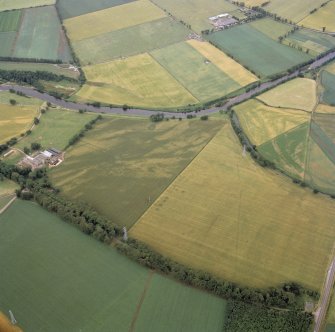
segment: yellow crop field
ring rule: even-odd
[[[333,63],[327,66],[326,69],[327,71],[335,75],[335,62],[333,62]]]
[[[38,114],[38,108],[35,106],[13,106],[2,104],[0,104],[0,144],[5,142],[13,137],[16,137],[30,128],[34,117]]]
[[[321,30],[325,27],[325,30],[329,32],[335,32],[335,1],[330,1],[328,4],[323,7],[319,8],[316,12],[308,16],[301,21],[300,20],[299,25],[314,29]]]
[[[333,218],[335,211],[335,203],[329,198],[314,194],[308,189],[294,185],[289,179],[273,171],[262,168],[253,162],[249,155],[243,157],[242,148],[230,125],[227,124],[143,215],[130,231],[131,235],[149,245],[154,249],[188,266],[207,271],[217,276],[246,285],[257,287],[265,287],[279,284],[286,281],[295,281],[315,289],[320,289],[334,243],[335,229]]]
[[[257,77],[231,58],[221,51],[212,45],[207,42],[202,42],[192,39],[187,42],[207,59],[210,61],[231,78],[235,81],[242,86],[247,85],[258,80]]]
[[[248,6],[252,7],[253,6],[260,6],[264,3],[268,1],[265,0],[244,0],[245,5]]]
[[[92,37],[109,32],[137,25],[143,23],[148,22],[162,18],[166,16],[163,10],[162,10],[147,0],[139,0],[136,1],[102,10],[79,16],[65,20],[64,24],[67,30],[69,36],[72,41],[77,41]]]
[[[110,103],[122,105],[124,104],[140,106],[145,106],[170,107],[197,103],[199,101],[192,95],[170,74],[148,54],[146,53],[123,59],[114,61],[107,63],[84,67],[84,71],[89,82],[75,96],[85,100],[98,100],[106,103]]]
[[[256,100],[250,100],[235,107],[234,108],[239,118],[242,127],[253,144],[260,145],[265,142],[272,139],[281,134],[309,120],[310,120],[310,114],[301,111],[286,109],[280,109],[267,106]]]
[[[34,7],[50,5],[54,5],[56,2],[56,0],[0,0],[0,11],[3,11],[17,9]]]
[[[316,112],[318,113],[322,113],[335,114],[335,107],[323,104],[319,104],[317,107]]]
[[[316,91],[316,83],[314,80],[303,78],[297,78],[278,86],[256,98],[271,106],[276,107],[280,107],[296,109],[304,110],[310,112],[313,110],[316,105],[317,100]]]
[[[0,313],[0,331],[5,332],[22,332],[22,330],[16,325],[12,325],[9,319],[1,312]]]

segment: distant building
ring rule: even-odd
[[[234,25],[238,23],[239,22],[228,13],[223,13],[225,14],[220,14],[216,16],[210,17],[209,20],[210,20],[212,25],[218,30],[223,29],[230,26]]]

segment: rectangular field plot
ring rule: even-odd
[[[173,44],[186,39],[190,32],[185,26],[171,18],[167,17],[162,19],[115,31],[114,31],[73,43],[74,48],[83,66],[84,65],[106,62],[113,59],[134,55],[146,52],[154,49],[158,49],[168,45]]]
[[[130,2],[134,0],[101,0],[97,1],[87,0],[57,0],[57,5],[60,15],[63,20],[74,17],[101,10],[111,7],[121,5]]]
[[[0,0],[0,11],[3,11],[17,9],[35,7],[50,5],[54,5],[56,2],[56,0]]]
[[[66,20],[64,22],[68,35],[72,42],[85,39],[109,32],[133,26],[160,19],[167,15],[159,8],[147,0],[139,0],[121,6],[113,7]]]
[[[5,12],[0,12],[0,32],[17,31],[20,21],[22,12],[19,10],[13,10],[15,11]]]
[[[71,59],[69,47],[65,36],[59,21],[56,9],[52,6],[43,7],[24,10],[23,19],[15,45],[13,56],[20,58],[49,59],[47,60],[61,60],[68,63]]]
[[[244,157],[239,141],[230,127],[225,126],[145,213],[130,231],[131,235],[145,242],[157,251],[189,266],[210,272],[215,275],[246,285],[260,287],[277,285],[288,280],[295,281],[312,288],[319,290],[323,283],[333,245],[335,230],[333,220],[335,205],[330,198],[314,195],[311,191],[292,184],[291,180],[267,169],[262,168],[253,162],[249,156]]]
[[[228,93],[240,88],[241,86],[212,63],[206,61],[206,58],[196,51],[193,47],[186,43],[179,43],[162,49],[151,52],[151,55],[167,70],[189,91],[198,99],[202,101],[212,100],[223,96]]]
[[[0,104],[6,104],[7,106],[10,105],[10,100],[12,99],[16,101],[16,106],[20,106],[31,105],[41,106],[43,103],[44,102],[39,99],[38,99],[26,96],[21,96],[11,93],[8,91],[1,91],[0,94]],[[36,109],[38,108],[37,106]]]
[[[300,20],[299,24],[309,28],[320,30],[321,30],[325,27],[325,31],[331,32],[335,32],[335,1],[330,1],[328,4],[323,7],[319,8],[316,12],[308,16],[301,21]]]
[[[226,1],[214,0],[168,0],[170,1],[162,0],[156,0],[152,1],[160,7],[165,9],[177,18],[185,22],[190,25],[192,29],[198,33],[204,30],[213,28],[208,18],[220,14],[233,11],[237,9],[237,7]]]
[[[277,41],[280,36],[283,36],[291,30],[293,29],[290,25],[279,22],[274,20],[270,18],[264,18],[262,19],[256,20],[250,23],[251,26],[257,30],[274,40]]]
[[[12,54],[12,52],[16,35],[16,32],[0,32],[0,46],[1,44],[0,51],[0,56],[3,57],[10,57]]]
[[[228,56],[224,53],[212,45],[207,42],[201,42],[192,39],[187,42],[189,44],[193,47],[208,60],[211,62],[226,74],[240,85],[245,86],[249,84],[258,80],[256,76],[247,70],[241,65]]]
[[[323,89],[322,96],[322,101],[330,105],[335,106],[335,74],[332,74],[327,71],[323,71],[321,75],[321,81],[324,91]]]
[[[216,32],[209,35],[208,39],[218,47],[238,60],[244,65],[258,74],[262,76],[268,76],[285,71],[290,68],[311,58],[310,56],[297,50],[281,44],[268,37],[254,28],[249,24],[239,25],[239,26],[222,31]]]
[[[74,199],[78,199],[85,202],[115,222],[130,227],[144,212],[208,142],[219,129],[222,124],[220,120],[207,121],[204,125],[204,121],[172,121],[156,124],[150,123],[147,119],[107,118],[97,124],[94,129],[87,133],[80,143],[68,150],[65,163],[54,169],[50,175],[53,182],[61,189],[63,194]]]
[[[85,100],[98,100],[107,103],[122,105],[124,104],[145,107],[143,106],[170,107],[198,103],[198,100],[148,54],[142,54],[122,60],[116,60],[112,62],[84,67],[84,71],[87,78],[88,82],[76,95],[77,98]]]

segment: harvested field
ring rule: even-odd
[[[0,56],[3,57],[10,57],[12,54],[12,50],[14,43],[16,35],[16,32],[0,32],[0,46],[1,44],[0,52]]]
[[[162,19],[119,30],[106,33],[96,37],[87,39],[73,43],[74,48],[82,64],[83,65],[100,63],[109,61],[113,59],[126,57],[142,53],[167,46],[186,39],[190,32],[185,26],[169,17]]]
[[[262,19],[256,20],[250,23],[250,26],[266,35],[268,37],[269,37],[277,42],[279,37],[284,35],[289,32],[292,28],[290,25],[279,22],[267,17]]]
[[[184,264],[208,271],[218,276],[247,285],[259,287],[274,286],[288,280],[298,282],[314,289],[320,289],[334,242],[335,228],[333,221],[335,210],[334,202],[329,198],[314,195],[310,190],[295,185],[288,179],[272,171],[260,167],[251,160],[249,156],[243,157],[242,148],[231,128],[227,124],[146,212],[130,231],[131,235],[147,243],[154,249]]]
[[[241,86],[220,70],[214,64],[206,62],[206,59],[191,46],[186,43],[179,43],[162,49],[151,52],[151,55],[183,85],[194,96],[201,101],[206,101],[221,97],[235,90],[238,90]]]
[[[268,160],[272,162],[280,169],[294,178],[297,178],[301,180],[304,178],[306,154],[307,148],[309,129],[309,122],[305,122],[305,123],[293,129],[278,136],[272,140],[265,143],[258,147],[259,152]]]
[[[290,68],[298,64],[309,60],[311,57],[306,54],[275,41],[253,27],[249,24],[244,24],[232,28],[210,34],[207,38],[218,47],[228,54],[232,55],[236,59],[246,67],[262,76],[268,76],[285,71]]]
[[[310,120],[310,116],[305,112],[301,112],[296,110],[284,109],[280,109],[267,106],[256,100],[250,100],[233,108],[237,114],[243,129],[253,144],[260,145],[292,129],[309,120]]]
[[[133,0],[101,0],[97,1],[87,0],[58,0],[57,5],[60,15],[63,20],[74,17],[101,10],[111,7],[120,5],[131,2]]]
[[[298,23],[301,25],[310,28],[319,30],[323,30],[324,27],[326,31],[331,32],[335,32],[335,1],[330,1],[328,4],[323,7],[319,8],[316,12],[308,16]]]
[[[233,11],[237,9],[237,7],[226,1],[214,0],[168,0],[170,1],[162,0],[153,0],[153,3],[157,4],[160,7],[165,9],[179,20],[182,20],[191,26],[192,30],[199,33],[203,30],[210,29],[213,27],[210,23],[208,18],[219,14]]]
[[[113,118],[105,118],[103,122],[99,122],[80,142],[68,150],[65,162],[51,172],[51,179],[64,195],[73,199],[83,201],[92,206],[99,212],[121,225],[131,226],[199,152],[219,129],[223,125],[221,120],[203,121],[198,120],[190,121],[172,121],[155,124],[145,119]]]
[[[19,10],[13,10],[15,11],[5,12],[0,12],[0,32],[2,32],[17,31],[20,21],[22,12]]]
[[[159,276],[151,276],[151,271],[118,254],[112,247],[103,244],[61,221],[56,215],[49,213],[32,202],[16,201],[0,218],[0,259],[6,266],[1,275],[0,291],[2,295],[0,299],[0,309],[4,312],[12,311],[24,331],[54,331],[55,326],[60,331],[108,331],[129,332],[134,321],[134,332],[142,332],[144,326],[159,326],[164,323],[162,331],[171,331],[179,323],[178,327],[194,326],[196,332],[222,332],[225,313],[225,301]],[[154,303],[157,316],[148,315],[148,311]],[[144,295],[144,301],[141,307],[141,302]]]
[[[331,64],[326,67],[326,70],[330,73],[335,75],[335,62],[332,62]]]
[[[83,100],[98,100],[105,103],[134,105],[145,107],[171,107],[197,103],[199,101],[188,91],[171,75],[148,54],[135,55],[124,60],[117,60],[107,63],[84,67],[84,72],[89,82],[76,94],[76,98]]]
[[[323,102],[333,106],[335,106],[335,74],[332,74],[327,71],[322,71],[321,78],[321,83],[323,88],[322,99]]]
[[[241,65],[228,56],[224,53],[212,45],[207,42],[201,42],[193,39],[186,42],[194,48],[207,59],[211,62],[241,86],[245,86],[249,84],[258,80],[256,76],[247,70]]]
[[[0,331],[7,332],[23,332],[16,324],[16,326],[11,324],[11,322],[8,317],[6,317],[1,311],[0,314]]]
[[[0,0],[0,11],[3,11],[17,9],[34,7],[50,5],[54,5],[56,2],[56,0]]]
[[[279,107],[296,109],[305,111],[310,112],[315,108],[317,102],[316,89],[316,82],[313,80],[305,78],[296,78],[278,86],[271,90],[264,93],[256,98],[271,106],[275,107]]]
[[[84,15],[66,20],[64,22],[69,38],[73,41],[77,41],[93,37],[116,30],[119,30],[133,26],[164,18],[166,15],[163,11],[148,0],[140,0],[128,3],[121,6],[113,7]]]
[[[327,114],[334,114],[335,116],[335,107],[323,104],[318,104],[318,106],[316,110],[316,113]]]
[[[13,57],[24,58],[44,59],[53,60],[61,60],[68,63],[72,58],[70,52],[65,36],[59,21],[55,7],[49,6],[24,10],[23,19],[13,53]]]

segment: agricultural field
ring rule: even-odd
[[[94,37],[105,33],[130,27],[164,18],[166,15],[163,11],[148,0],[140,0],[99,11],[80,16],[63,21],[68,35],[73,42]]]
[[[89,100],[98,100],[106,103],[134,105],[145,107],[146,106],[167,107],[180,106],[190,104],[194,104],[199,101],[187,90],[168,72],[160,65],[148,54],[141,54],[122,60],[116,60],[112,62],[84,67],[84,71],[88,81],[75,96],[76,99]]]
[[[167,70],[194,96],[201,101],[212,100],[223,96],[231,92],[240,88],[241,86],[212,63],[205,61],[204,57],[193,48],[193,47],[186,43],[180,43],[158,50],[152,51],[151,54],[155,60],[163,66]]]
[[[335,114],[330,114],[332,113],[326,114],[318,113],[314,113],[313,118],[313,120],[324,132],[333,142],[335,145]]]
[[[256,98],[260,100],[268,105],[275,107],[289,108],[294,109],[310,112],[315,108],[317,104],[316,87],[316,83],[314,80],[305,78],[296,78],[278,86],[271,90],[264,93]]]
[[[197,332],[209,331],[214,332],[222,331],[225,314],[225,301],[159,276],[122,256],[109,246],[100,243],[63,222],[56,216],[47,212],[33,202],[17,201],[0,216],[0,258],[6,268],[2,270],[0,288],[1,293],[0,308],[4,313],[12,310],[19,325],[25,331],[54,331],[55,326],[60,331],[107,331],[111,329],[122,332],[129,331],[132,325],[132,331],[147,331],[147,326],[157,326],[164,323],[162,331],[172,331],[176,325],[182,330],[190,326]],[[157,316],[147,315],[154,304]]]
[[[246,285],[258,287],[274,286],[288,280],[295,281],[314,289],[320,289],[333,245],[335,226],[332,220],[335,212],[335,206],[330,198],[313,194],[310,190],[295,185],[288,179],[271,170],[265,169],[254,163],[248,155],[244,157],[241,146],[231,127],[227,124],[144,214],[132,228],[130,232],[133,237],[145,242],[154,249],[186,265],[208,271],[213,274]]]
[[[290,109],[269,107],[257,100],[253,99],[234,107],[234,110],[237,114],[243,129],[253,144],[258,146],[296,127],[305,122],[309,121],[311,117],[305,112]]]
[[[251,26],[255,29],[264,34],[268,37],[276,41],[278,41],[279,36],[283,36],[291,30],[293,29],[290,25],[279,22],[267,17],[265,18],[256,20],[250,23],[250,27]]]
[[[10,332],[24,332],[16,325],[12,325],[8,317],[4,316],[6,315],[0,312],[0,329],[1,331]]]
[[[54,5],[56,2],[56,0],[0,0],[0,11],[6,11],[16,9],[27,8],[43,6],[50,5]]]
[[[309,55],[275,41],[263,33],[254,28],[249,24],[244,24],[226,30],[215,32],[206,37],[219,48],[236,59],[246,67],[249,68],[257,74],[261,76],[268,76],[285,71],[290,68],[300,63],[307,61],[311,58]]]
[[[334,114],[335,116],[335,107],[334,107],[327,105],[323,104],[319,104],[316,110],[316,113],[323,114]]]
[[[213,27],[210,23],[208,18],[222,13],[235,11],[237,7],[230,3],[226,1],[214,0],[171,0],[168,1],[164,0],[154,0],[153,3],[157,4],[160,8],[164,9],[169,13],[176,17],[179,20],[181,20],[190,25],[193,31],[197,32],[198,34],[202,31]]]
[[[20,27],[12,56],[16,57],[55,60],[61,60],[68,63],[71,59],[71,56],[68,44],[66,38],[59,21],[55,7],[51,6],[43,7],[27,9],[24,12],[22,22]]]
[[[18,189],[19,186],[15,183],[9,180],[5,180],[0,180],[0,197],[5,196],[11,195],[14,194],[15,190]]]
[[[0,104],[4,104],[8,105],[10,104],[10,100],[12,99],[16,101],[16,106],[25,106],[29,105],[30,106],[35,105],[36,109],[43,104],[42,100],[26,96],[21,96],[14,93],[10,93],[9,91],[1,91],[0,94]]]
[[[157,124],[151,123],[146,119],[115,118],[111,117],[97,123],[93,130],[89,131],[79,142],[68,150],[65,162],[50,173],[51,181],[61,189],[63,195],[72,199],[83,201],[92,206],[100,213],[108,217],[115,222],[130,227],[201,150],[216,133],[222,125],[222,120],[202,121],[198,120],[188,121],[165,121]]]
[[[15,40],[16,34],[16,32],[0,32],[0,46],[1,44],[0,53],[0,57],[7,57],[11,56],[12,50],[13,45]]]
[[[310,15],[309,15],[299,22],[299,26],[300,25],[310,28],[319,30],[323,30],[324,27],[326,31],[331,32],[335,32],[335,1],[329,1],[328,4],[323,7],[319,8],[316,12]]]
[[[15,11],[4,12],[0,12],[0,32],[18,31],[16,30],[18,30],[22,12],[19,10],[13,10]]]
[[[325,70],[321,72],[321,83],[323,88],[322,97],[322,101],[330,105],[335,106],[335,74],[333,74]]]

